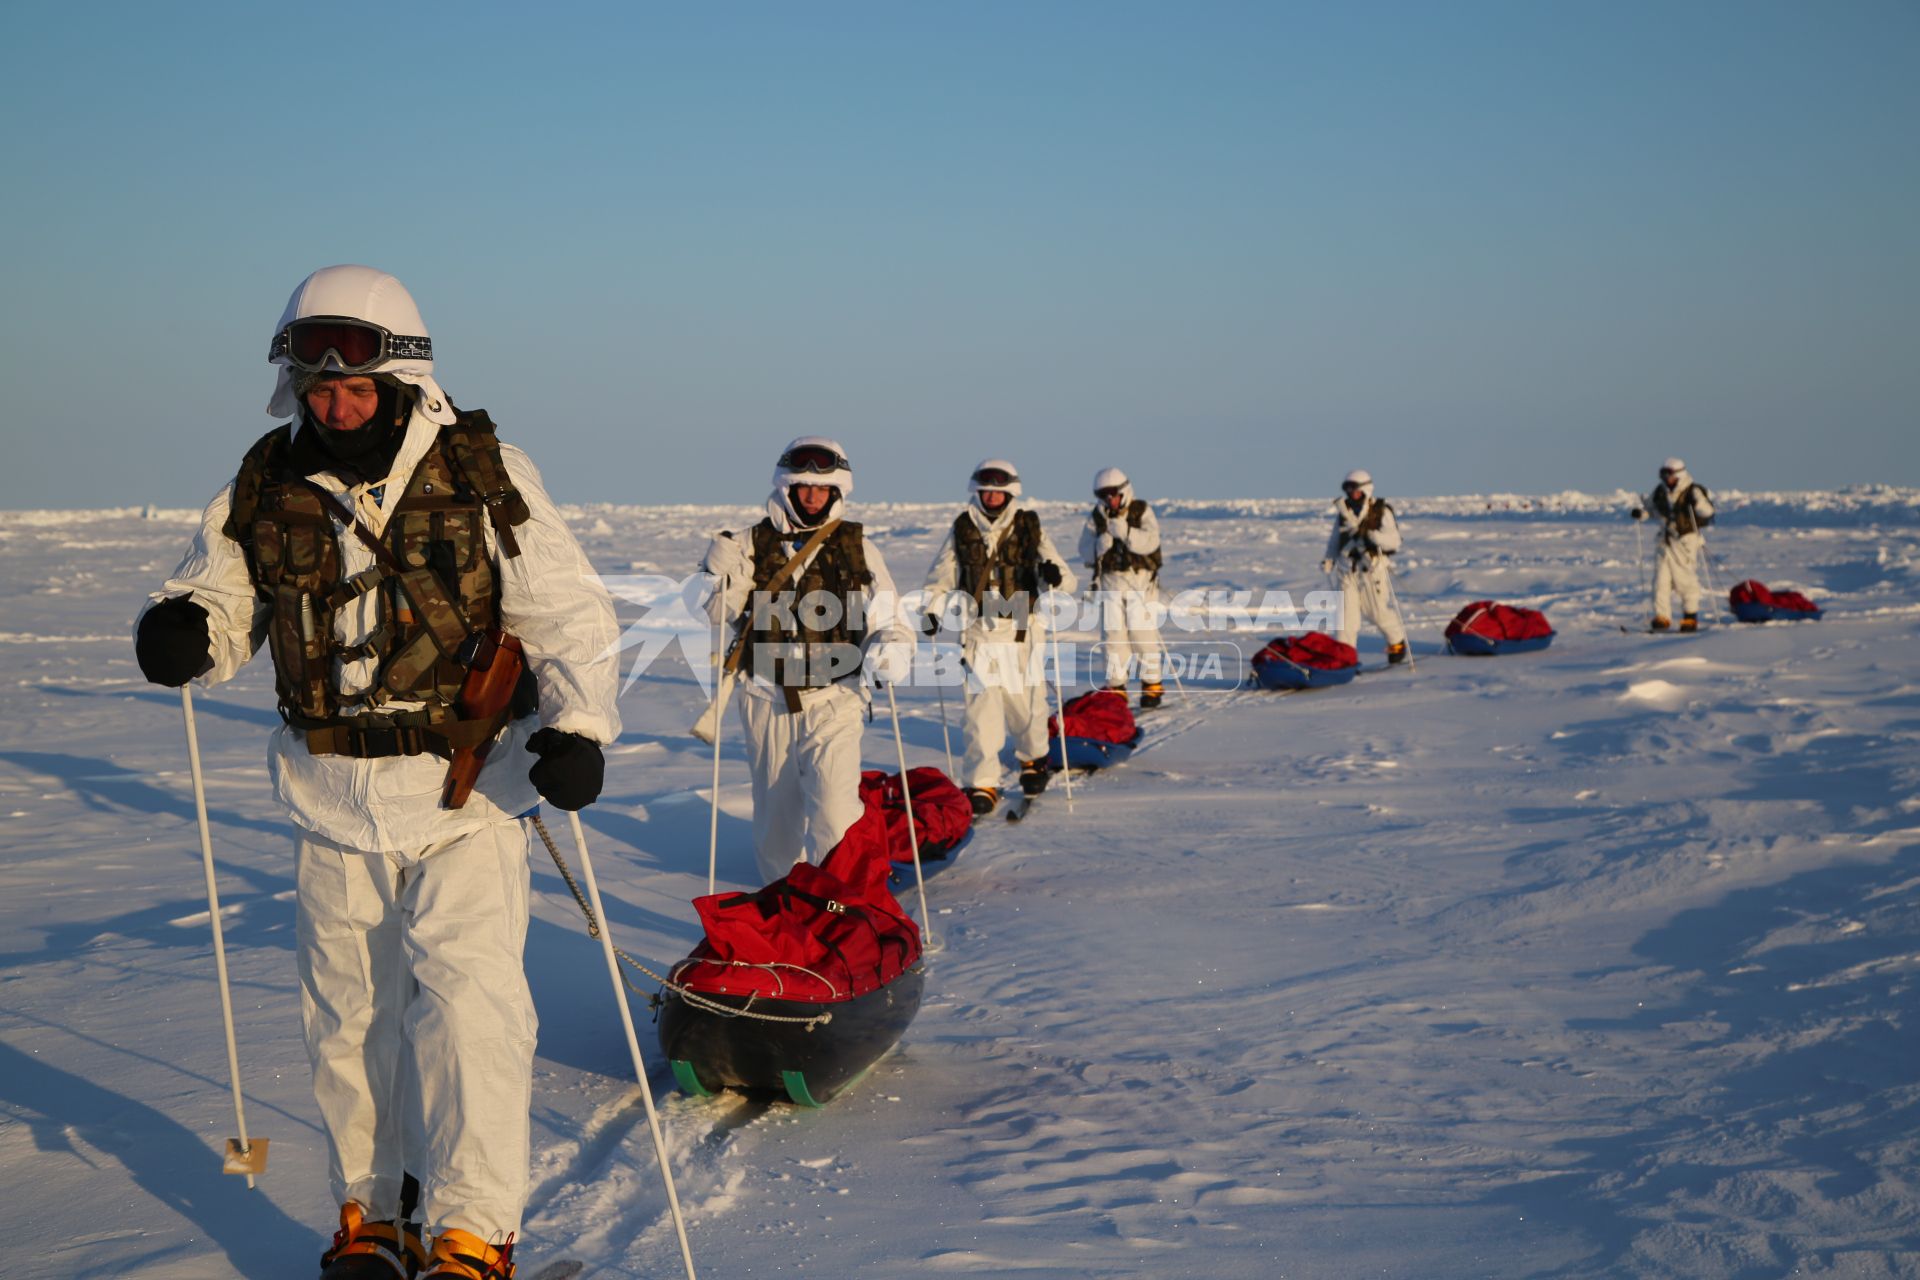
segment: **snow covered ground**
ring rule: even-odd
[[[898,1053],[823,1112],[679,1097],[639,1014],[703,1276],[1339,1277],[1920,1275],[1920,908],[1920,491],[1873,487],[1837,493],[1725,494],[1713,544],[1721,591],[1741,576],[1808,591],[1830,610],[1822,623],[1714,628],[1692,639],[1622,633],[1647,616],[1624,494],[1409,499],[1401,592],[1416,614],[1416,667],[1297,697],[1196,688],[1158,713],[1135,760],[1013,827],[994,819],[929,891],[939,938],[925,1007]],[[258,1191],[220,1173],[216,1149],[233,1128],[177,696],[139,681],[127,620],[188,539],[193,512],[0,513],[0,1271],[15,1278],[309,1276],[334,1216],[297,1025],[289,840],[262,763],[272,684],[263,663],[198,702],[252,1130],[273,1140]],[[535,1108],[537,1164],[521,1274],[568,1256],[602,1279],[679,1274],[662,1188],[599,957],[557,875],[540,861],[528,960],[542,1019]],[[618,942],[664,966],[695,940],[690,898],[705,888],[708,755],[683,731],[702,698],[684,664],[663,658],[628,691],[605,798],[584,815]],[[1326,518],[1318,501],[1184,501],[1165,505],[1172,588],[1313,589]],[[609,575],[685,574],[709,532],[747,510],[590,507],[570,512],[596,565]],[[1546,608],[1561,634],[1547,653],[1496,660],[1442,656],[1438,624],[1483,597]],[[916,582],[951,507],[864,507],[902,583]],[[734,730],[723,770],[720,876],[750,880],[745,774]],[[904,695],[912,762],[940,762],[938,703],[921,689]],[[875,725],[866,755],[891,769],[892,740]],[[1060,534],[1074,507],[1046,508]]]

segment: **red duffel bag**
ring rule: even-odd
[[[1460,611],[1446,629],[1446,637],[1451,641],[1464,633],[1492,641],[1536,639],[1553,635],[1553,629],[1542,611],[1499,604],[1490,600],[1472,603]]]
[[[1360,659],[1356,648],[1322,632],[1308,632],[1302,635],[1275,637],[1253,659],[1256,664],[1265,661],[1284,661],[1305,667],[1335,670],[1358,666]]]
[[[1137,735],[1137,726],[1126,695],[1115,690],[1093,690],[1068,701],[1063,708],[1066,725],[1066,737],[1085,738],[1107,743],[1131,743]],[[1059,717],[1050,717],[1048,723],[1049,737],[1060,737]]]

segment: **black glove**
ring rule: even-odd
[[[583,736],[550,728],[541,728],[529,738],[525,748],[541,757],[530,770],[529,777],[544,800],[562,810],[577,811],[592,803],[600,794],[604,778],[604,761],[600,745]]]
[[[1637,521],[1647,519],[1647,514],[1644,509],[1637,506],[1631,510],[1630,514],[1631,518]]]
[[[150,682],[169,687],[181,687],[213,667],[207,611],[186,595],[161,601],[148,610],[139,621],[136,638],[136,657],[142,673]]]
[[[1060,569],[1057,565],[1049,561],[1040,561],[1037,572],[1039,578],[1049,587],[1059,587],[1063,579]]]
[[[941,628],[940,618],[936,615],[930,613],[923,616],[922,629],[924,634],[930,638],[935,637]]]

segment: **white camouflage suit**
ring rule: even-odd
[[[1000,788],[1002,775],[1001,753],[1011,733],[1016,755],[1024,761],[1043,757],[1047,753],[1048,688],[1044,664],[1047,629],[1043,611],[1036,600],[1032,606],[1024,641],[1018,639],[1018,621],[1010,617],[987,618],[970,612],[960,644],[966,673],[964,722],[965,748],[957,784],[966,788]],[[931,566],[924,585],[924,609],[939,614],[959,584],[959,566],[951,527]],[[991,559],[1011,527],[1016,512],[1032,508],[1018,498],[1018,480],[1005,488],[1012,496],[997,519],[990,519],[978,503],[978,491],[956,519],[969,520],[983,535]],[[1056,590],[1070,595],[1077,590],[1077,578],[1042,529],[1039,542],[1040,559],[1055,566],[1062,578]],[[990,459],[982,468],[997,464],[1012,472],[1011,465]]]
[[[1375,498],[1371,476],[1357,471],[1347,478],[1357,485],[1358,506],[1346,498],[1338,501],[1322,567],[1333,574],[1342,599],[1336,638],[1347,645],[1355,644],[1363,618],[1379,627],[1390,647],[1406,643],[1406,631],[1392,595],[1387,557],[1403,545],[1393,510]],[[1374,525],[1362,533],[1362,525]]]
[[[1697,569],[1704,542],[1699,526],[1714,515],[1714,508],[1706,489],[1696,484],[1680,459],[1668,459],[1663,468],[1663,478],[1648,495],[1645,509],[1663,520],[1653,576],[1653,612],[1659,618],[1670,619],[1673,593],[1678,592],[1684,615],[1698,614],[1702,594]]]
[[[502,462],[532,515],[515,529],[521,555],[504,558],[488,526],[485,545],[496,567],[500,626],[520,639],[538,685],[539,712],[512,724],[496,742],[463,809],[440,807],[447,762],[434,754],[365,759],[309,753],[300,732],[283,724],[272,733],[268,756],[274,784],[296,827],[297,957],[305,1032],[336,1201],[360,1201],[372,1221],[396,1218],[404,1171],[420,1176],[426,1226],[436,1232],[455,1227],[494,1242],[518,1230],[528,1190],[531,1082],[537,1020],[521,960],[529,915],[528,814],[538,803],[524,742],[541,725],[609,744],[617,735],[617,629],[610,601],[524,453],[503,443]],[[256,597],[240,547],[223,532],[234,490],[231,483],[208,504],[192,547],[152,602],[187,594],[207,612],[213,665],[200,682],[211,687],[232,678],[260,645],[271,606]],[[311,476],[378,535],[416,466],[453,415],[425,360],[384,368],[418,388],[417,404],[384,484],[350,483],[329,469]],[[337,614],[338,639],[364,643],[374,623],[371,595]],[[336,523],[343,578],[374,567],[372,551]],[[361,689],[372,679],[374,659],[356,659],[340,671],[344,688]],[[284,367],[269,411],[290,416],[298,405]],[[368,314],[322,296],[304,314]]]
[[[878,548],[863,532],[863,555],[873,582],[860,592],[867,629],[860,666],[827,686],[799,690],[800,711],[789,712],[783,688],[755,674],[740,679],[739,702],[754,801],[753,830],[757,864],[763,884],[782,878],[796,862],[820,863],[864,811],[859,793],[862,736],[868,695],[866,677],[898,684],[910,678],[916,637],[901,611],[894,582]],[[845,499],[852,488],[851,470],[825,474],[790,473],[783,468],[776,472],[765,512],[793,554],[814,525],[845,516]],[[707,610],[729,637],[749,608],[753,581],[750,531],[723,533],[712,540],[700,566],[710,579]],[[791,505],[790,488],[795,483],[825,484],[840,492],[821,520],[803,525]],[[820,437],[801,437],[787,451],[817,446],[845,456],[837,443]],[[807,564],[795,565],[795,578]]]
[[[1086,565],[1101,612],[1102,644],[1106,684],[1117,689],[1125,687],[1132,664],[1138,663],[1138,677],[1143,684],[1158,684],[1162,678],[1163,641],[1152,610],[1159,594],[1156,576],[1150,568],[1100,569],[1100,562],[1116,544],[1138,556],[1149,556],[1160,549],[1161,539],[1157,518],[1150,505],[1143,506],[1138,526],[1130,523],[1127,511],[1135,496],[1130,481],[1118,469],[1109,468],[1095,475],[1095,489],[1118,487],[1122,492],[1117,515],[1098,499],[1081,532],[1078,559]]]

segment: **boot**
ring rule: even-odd
[[[1672,624],[1668,618],[1656,615],[1651,621],[1650,626],[1651,631],[1660,632],[1669,630]]]
[[[471,1233],[457,1229],[450,1229],[436,1235],[426,1271],[420,1272],[420,1280],[511,1280],[515,1269],[511,1261],[513,1240],[511,1236],[498,1248],[487,1244]]]
[[[1396,665],[1406,662],[1408,655],[1408,643],[1404,641],[1390,644],[1385,651],[1388,663],[1392,665]]]
[[[417,1227],[411,1223],[397,1224],[392,1220],[369,1222],[364,1219],[364,1207],[350,1200],[340,1210],[340,1229],[335,1232],[331,1246],[321,1259],[321,1280],[411,1280],[425,1260],[426,1250]]]
[[[1029,796],[1037,795],[1045,790],[1050,780],[1050,772],[1046,758],[1042,757],[1022,762],[1020,782],[1023,793]]]
[[[999,792],[995,787],[973,787],[966,790],[973,814],[978,817],[990,814],[997,805]]]
[[[1687,613],[1683,615],[1678,630],[1684,633],[1698,631],[1697,615],[1693,613]]]
[[[1163,699],[1163,685],[1158,681],[1143,683],[1138,705],[1142,710],[1159,708]]]

